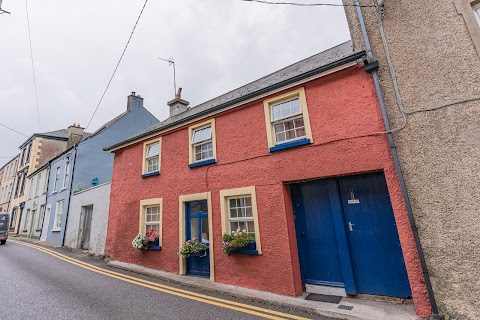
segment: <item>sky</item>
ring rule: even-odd
[[[303,7],[270,5],[234,0],[149,0],[128,48],[112,82],[87,132],[93,132],[103,124],[126,110],[127,97],[133,90],[144,98],[144,106],[161,121],[167,118],[169,110],[166,102],[174,98],[173,75],[172,67],[157,58],[175,58],[177,87],[182,87],[182,98],[189,101],[192,107],[350,39],[343,7]],[[145,0],[66,1],[62,0],[28,1],[32,46],[37,88],[40,124],[38,120],[30,52],[25,1],[4,0],[1,8],[12,13],[0,15],[0,122],[28,136],[36,132],[45,132],[66,128],[74,122],[86,127],[114,70]],[[0,167],[18,153],[18,148],[27,138],[0,126]],[[341,0],[304,0],[303,3],[325,2],[341,4]]]

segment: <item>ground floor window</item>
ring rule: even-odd
[[[51,230],[55,231],[59,231],[61,229],[63,212],[64,200],[61,200],[56,202],[55,216],[54,220],[53,229]]]
[[[38,230],[42,228],[43,222],[45,215],[45,205],[41,205],[40,208],[40,214],[37,222],[36,229]]]
[[[30,217],[30,209],[27,209],[26,214],[25,221],[24,219],[23,231],[26,231],[27,229]]]
[[[222,190],[220,192],[222,226],[222,233],[230,233],[238,229],[242,230],[246,230],[247,233],[255,238],[256,248],[261,255],[261,250],[260,233],[259,229],[255,187],[251,185],[251,187],[238,188],[234,189]]]
[[[162,224],[162,208],[163,198],[157,198],[153,199],[146,199],[140,201],[140,210],[139,233],[145,234],[147,231],[153,230],[159,234],[159,241],[161,246]]]
[[[10,228],[15,228],[17,215],[18,209],[19,208],[15,207],[12,212],[12,217],[10,225]]]
[[[234,197],[227,197],[228,209],[228,220],[229,232],[235,231],[239,229],[242,230],[246,230],[248,235],[255,236],[254,219],[253,214],[252,199],[251,195],[244,195],[246,196]]]

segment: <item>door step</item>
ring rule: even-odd
[[[341,287],[337,287],[318,285],[306,284],[306,292],[308,293],[312,293],[326,295],[339,296],[343,297],[347,297],[347,295],[345,289]]]

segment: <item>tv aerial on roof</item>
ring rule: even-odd
[[[1,8],[2,6],[2,4],[3,0],[0,0],[0,14],[4,14],[5,13],[9,14],[11,13]]]

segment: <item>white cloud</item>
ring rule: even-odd
[[[343,7],[307,7],[273,6],[230,0],[184,0],[180,1],[150,1],[116,75],[89,129],[91,132],[126,109],[126,98],[132,90],[145,97],[145,105],[160,121],[168,116],[167,102],[173,98],[172,68],[158,58],[174,57],[177,69],[177,87],[183,87],[183,97],[194,106],[326,49],[348,40],[349,36]],[[42,131],[58,130],[76,122],[86,125],[97,104],[120,55],[143,4],[143,0],[67,1],[51,0],[40,2],[29,1],[30,22],[35,63]],[[0,122],[29,135],[38,130],[24,1],[5,0],[2,6],[13,14],[0,16],[0,28],[2,35],[0,46],[1,71],[0,76]],[[18,151],[18,146],[24,141],[23,137],[0,127],[0,156],[14,156]],[[8,160],[0,159],[0,166]]]

